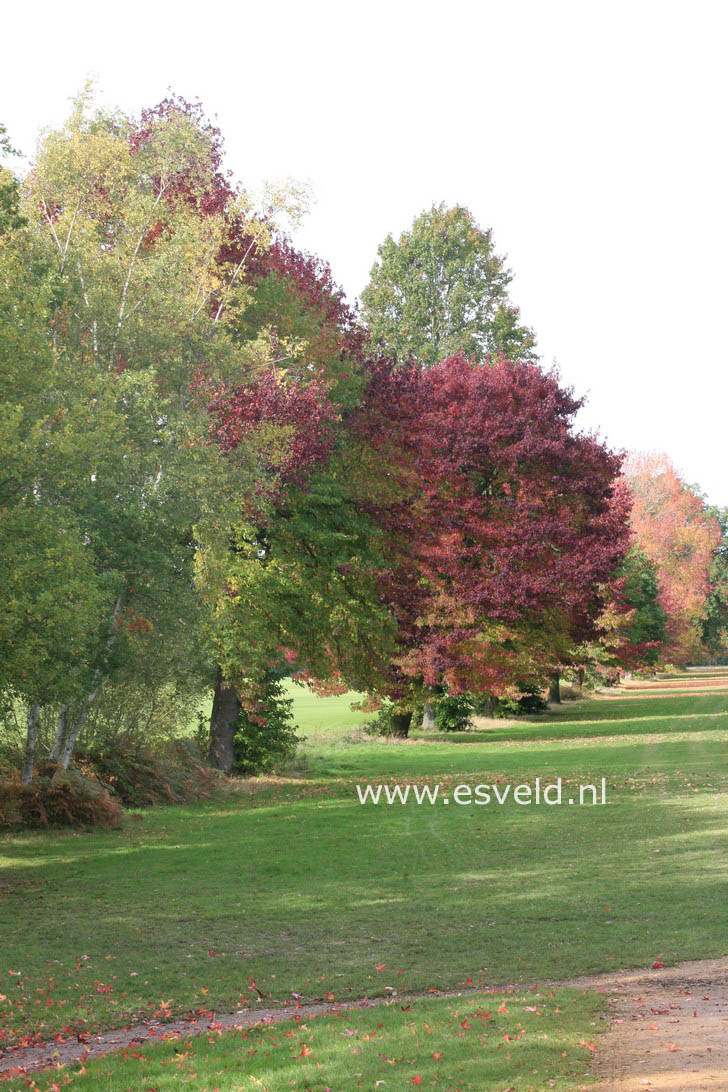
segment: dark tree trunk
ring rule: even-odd
[[[394,715],[392,725],[392,735],[399,738],[407,738],[411,724],[412,716],[412,711],[404,713],[399,713]]]
[[[422,731],[435,731],[436,727],[434,713],[434,705],[430,702],[426,702],[424,706],[421,727]]]
[[[585,676],[585,669],[581,667],[577,669],[575,683],[579,693],[582,693]]]
[[[551,677],[550,682],[548,700],[553,703],[561,703],[560,686],[560,672],[554,672]]]
[[[224,684],[221,668],[218,668],[210,721],[210,733],[208,759],[211,765],[225,773],[231,773],[234,759],[233,742],[237,723],[241,710],[241,704],[235,688]]]

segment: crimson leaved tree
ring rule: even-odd
[[[628,497],[619,481],[620,459],[595,438],[575,432],[572,421],[580,403],[550,375],[533,365],[502,360],[477,364],[458,354],[426,370],[379,363],[373,370],[365,413],[359,423],[382,458],[397,466],[396,485],[384,504],[371,500],[378,522],[386,528],[395,562],[381,574],[382,595],[398,619],[400,638],[393,695],[400,703],[405,731],[414,687],[447,687],[450,692],[503,693],[508,687],[537,679],[567,661],[575,642],[592,633],[603,606],[599,588],[624,558],[629,542]]]

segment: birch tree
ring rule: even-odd
[[[232,224],[261,252],[269,245],[275,215],[300,208],[301,194],[290,186],[268,194],[262,208],[222,174],[220,136],[197,107],[172,99],[134,119],[97,109],[88,90],[79,97],[65,126],[42,137],[35,162],[21,188],[20,209],[27,223],[14,233],[15,254],[25,267],[42,269],[48,289],[44,336],[49,362],[34,425],[23,419],[20,444],[38,456],[18,498],[32,509],[68,511],[94,599],[92,650],[63,693],[29,695],[33,736],[37,722],[35,706],[55,702],[57,731],[50,754],[65,767],[105,684],[129,671],[129,659],[160,638],[174,644],[176,632],[199,608],[194,581],[195,527],[211,505],[220,505],[236,489],[215,448],[206,442],[209,419],[200,409],[195,380],[202,370],[209,381],[239,380],[265,363],[273,351],[269,334],[261,329],[243,343],[230,335],[230,320],[245,309],[252,291],[243,274],[248,254],[225,255]],[[234,469],[238,480],[246,472],[243,458]]]

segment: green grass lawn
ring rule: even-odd
[[[309,744],[314,744],[323,739],[342,739],[374,718],[377,713],[367,713],[360,710],[352,710],[351,704],[362,701],[365,695],[352,691],[345,694],[327,697],[320,697],[306,687],[286,679],[284,686],[286,696],[294,700],[293,713],[299,735],[304,736]]]
[[[728,732],[724,694],[693,697],[610,698],[567,707],[538,724],[530,722],[465,743],[439,736],[431,741],[346,743],[333,715],[309,712],[323,732],[307,750],[303,776],[248,785],[246,790],[193,806],[150,809],[139,819],[127,817],[119,832],[6,834],[0,842],[1,890],[0,1045],[30,1033],[48,1038],[62,1029],[118,1025],[140,1015],[257,1004],[250,980],[271,1000],[332,995],[336,1000],[408,990],[542,981],[595,971],[728,954],[728,795]],[[499,780],[502,785],[558,777],[609,780],[606,807],[446,806],[361,806],[354,785],[367,779],[438,784]],[[276,1073],[264,1087],[290,1087],[289,1057]]]
[[[283,683],[284,696],[294,700],[293,712],[297,732],[310,747],[322,742],[332,742],[345,739],[375,717],[377,713],[369,713],[351,709],[352,704],[362,700],[364,695],[354,691],[328,697],[320,697],[305,686],[286,679]],[[205,719],[209,719],[212,703],[211,697],[203,703],[200,710]],[[197,728],[197,714],[189,720],[188,730],[192,734]]]
[[[63,1087],[82,1092],[137,1092],[141,1088],[170,1092],[180,1086],[222,1092],[260,1087],[269,1092],[290,1092],[290,1088],[318,1090],[433,1088],[457,1088],[462,1091],[511,1088],[514,1070],[523,1076],[519,1088],[575,1089],[588,1075],[590,1056],[604,1007],[604,997],[562,990],[520,995],[467,997],[399,1003],[396,999],[384,1006],[242,1031],[135,1048],[66,1071]],[[52,1092],[57,1073],[36,1083],[41,1092]],[[28,1086],[17,1082],[18,1092]]]

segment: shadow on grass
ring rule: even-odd
[[[57,854],[31,870],[38,886],[18,889],[0,901],[0,922],[6,966],[0,970],[0,991],[12,1001],[5,1013],[7,1026],[52,1029],[72,1021],[113,1022],[169,998],[174,1011],[239,1003],[251,977],[266,995],[284,999],[292,994],[348,996],[456,985],[470,978],[487,984],[553,978],[647,964],[660,955],[665,962],[726,954],[728,800],[706,794],[673,798],[650,792],[621,792],[604,808],[435,807],[361,808],[355,801],[310,799],[267,808],[181,809],[164,824],[156,814],[144,834],[124,832],[77,839],[56,838]],[[52,1009],[20,1001],[48,988],[52,980]],[[19,864],[34,846],[16,846]]]

